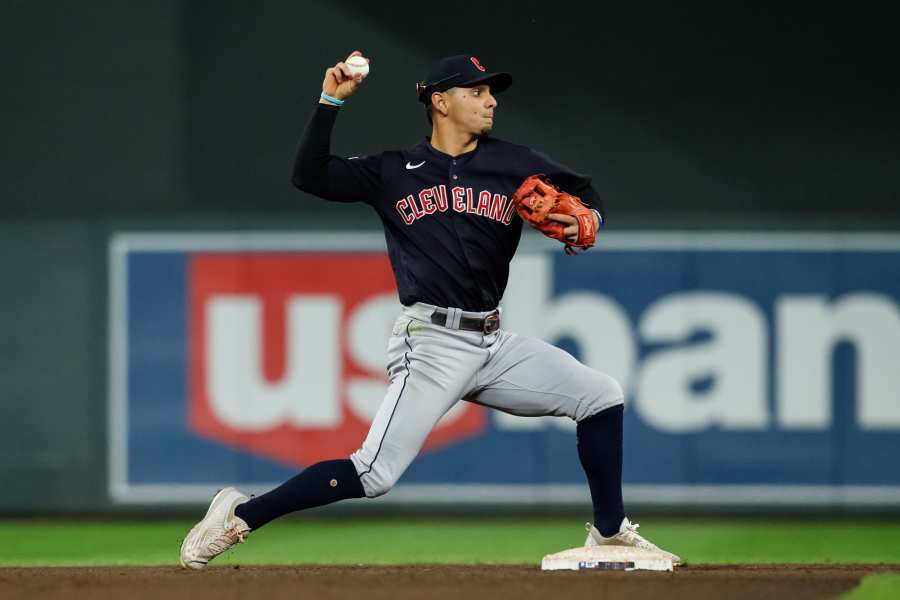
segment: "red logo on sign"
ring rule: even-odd
[[[385,351],[392,321],[400,310],[389,262],[383,253],[310,253],[304,254],[203,254],[192,257],[189,269],[189,424],[197,434],[299,467],[322,460],[346,457],[361,446],[388,383],[385,373]],[[486,426],[483,408],[461,401],[438,424],[424,444],[425,452],[478,435]]]
[[[483,72],[487,71],[486,70],[484,66],[482,66],[482,65],[477,57],[472,56],[470,59],[471,61],[477,69]]]

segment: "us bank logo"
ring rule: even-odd
[[[900,449],[900,238],[889,236],[758,235],[641,233],[604,235],[599,249],[572,259],[544,240],[526,239],[513,265],[503,307],[504,328],[559,344],[588,365],[615,376],[626,389],[625,492],[631,502],[746,504],[889,504],[900,500],[900,475],[890,460]],[[387,340],[399,306],[382,235],[357,234],[121,234],[110,243],[110,304],[109,477],[111,497],[122,502],[204,502],[216,486],[233,482],[255,492],[265,491],[312,462],[346,456],[360,445],[386,390],[385,359]],[[385,500],[407,502],[528,502],[585,503],[588,497],[574,445],[574,424],[566,419],[517,417],[461,402],[435,427],[420,456]]]
[[[390,266],[384,253],[343,253],[283,254],[194,254],[189,261],[189,419],[191,428],[199,434],[299,468],[323,460],[345,457],[360,447],[388,386],[384,365],[388,335],[400,308]],[[423,448],[424,452],[482,433],[485,427],[483,408],[462,402],[440,421]]]

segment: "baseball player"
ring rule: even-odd
[[[388,344],[389,387],[362,446],[349,457],[315,463],[274,490],[253,499],[230,487],[217,492],[204,518],[188,534],[181,547],[181,564],[196,570],[278,516],[348,498],[376,497],[387,493],[403,474],[440,418],[461,399],[521,416],[555,415],[577,421],[577,449],[592,495],[594,517],[585,545],[625,545],[663,552],[636,532],[638,527],[625,517],[621,492],[623,391],[615,380],[582,364],[566,352],[543,341],[518,335],[502,328],[499,305],[522,230],[522,182],[537,173],[582,201],[579,212],[547,214],[542,225],[553,229],[569,250],[588,247],[604,218],[603,206],[589,179],[531,149],[491,137],[500,94],[513,83],[509,73],[489,72],[475,56],[461,55],[439,59],[416,89],[432,128],[431,135],[411,149],[343,159],[330,153],[331,130],[343,107],[364,80],[343,61],[326,70],[320,98],[301,138],[293,171],[294,186],[332,202],[363,202],[372,207],[382,222],[402,307]]]

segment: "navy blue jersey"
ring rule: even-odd
[[[497,307],[507,285],[509,265],[519,243],[523,223],[512,206],[512,195],[528,175],[544,172],[557,186],[602,212],[602,205],[587,176],[580,175],[527,147],[488,137],[480,139],[475,150],[453,157],[433,148],[428,138],[410,150],[394,150],[364,157],[342,158],[330,154],[330,139],[338,108],[318,103],[300,142],[293,172],[294,186],[331,202],[363,202],[373,207],[382,222],[401,303],[405,305],[420,302],[472,311],[488,311]]]

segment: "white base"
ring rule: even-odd
[[[541,570],[581,570],[585,569],[602,570],[632,571],[636,570],[673,571],[674,567],[673,561],[664,555],[638,548],[623,546],[608,546],[577,547],[545,556],[542,561]]]

